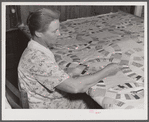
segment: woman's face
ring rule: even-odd
[[[43,33],[43,37],[42,38],[49,47],[51,44],[54,44],[58,36],[60,35],[59,26],[60,25],[59,20],[55,20],[51,22],[46,32]]]

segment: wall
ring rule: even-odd
[[[25,25],[26,23],[27,17],[29,14],[29,13],[37,10],[43,8],[53,8],[59,10],[61,14],[60,19],[60,21],[64,21],[68,19],[70,19],[84,17],[92,16],[97,15],[104,14],[112,12],[117,12],[115,11],[121,10],[126,12],[131,13],[133,14],[134,8],[134,6],[82,6],[78,5],[68,6],[49,6],[45,5],[43,6],[37,5],[39,6],[27,5],[18,6],[14,5],[8,5],[6,8],[6,29],[9,30],[10,28],[14,28],[18,25],[23,22]]]
[[[37,10],[43,8],[53,8],[59,10],[61,14],[60,19],[60,21],[64,21],[68,19],[78,18],[83,17],[93,16],[96,15],[109,13],[111,12],[115,12],[119,10],[122,10],[129,13],[133,13],[133,9],[132,8],[134,7],[130,6],[79,6],[81,5],[77,6],[72,5],[74,6],[37,6],[27,5],[25,6],[21,6],[20,8],[21,12],[21,16],[22,22],[26,24],[26,20],[29,13]]]

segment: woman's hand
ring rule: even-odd
[[[82,71],[87,67],[83,65],[79,65],[75,68],[67,68],[66,72],[72,76],[76,76],[81,74],[82,72]]]
[[[111,76],[116,74],[120,69],[120,66],[119,65],[115,63],[110,63],[112,64],[109,64],[104,68],[105,72],[107,75],[107,76]]]

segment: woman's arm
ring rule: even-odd
[[[83,93],[87,91],[88,89],[96,84],[97,84],[98,81],[102,79],[111,75],[112,75],[116,74],[119,70],[119,66],[116,64],[110,64],[108,65],[103,69],[94,74],[90,75],[82,76],[74,78],[69,78],[67,79],[63,82],[57,86],[56,87],[57,89],[70,93]]]

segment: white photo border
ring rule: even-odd
[[[5,59],[6,51],[5,53],[6,41],[5,43],[6,37],[6,6],[9,5],[59,5],[107,5],[113,6],[122,5],[122,6],[129,5],[134,5],[132,6],[143,5],[144,7],[144,22],[145,26],[144,51],[144,69],[145,81],[144,81],[146,85],[144,86],[146,91],[144,96],[149,96],[148,95],[147,91],[148,89],[148,85],[147,80],[148,82],[147,73],[147,46],[147,34],[148,36],[147,29],[148,25],[147,24],[147,2],[2,2],[2,15],[1,13],[2,19],[2,46],[2,95],[2,120],[146,120],[148,117],[147,112],[148,106],[147,97],[145,97],[144,101],[145,109],[138,109],[117,110],[113,110],[107,109],[109,110],[104,109],[100,110],[98,109],[93,111],[99,112],[99,114],[91,113],[90,110],[92,109],[86,110],[81,110],[63,109],[65,110],[59,109],[33,109],[5,109],[5,75],[6,63]]]

